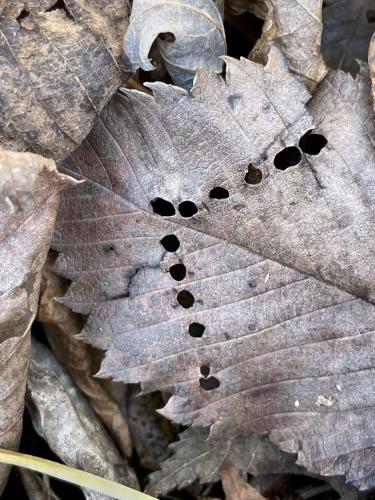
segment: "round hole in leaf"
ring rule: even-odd
[[[206,378],[207,378],[210,372],[210,367],[207,365],[202,365],[200,368],[201,375]]]
[[[188,328],[189,334],[190,336],[199,338],[202,337],[203,334],[205,330],[205,326],[199,323],[195,322],[194,322],[189,325],[189,330]]]
[[[211,198],[220,199],[224,199],[229,197],[229,192],[225,188],[219,187],[215,187],[210,191],[209,196]]]
[[[177,300],[181,306],[185,308],[188,308],[192,307],[195,301],[194,297],[189,291],[185,290],[179,292],[177,296]]]
[[[184,264],[176,264],[172,266],[171,267],[169,271],[173,279],[177,280],[175,281],[180,281],[184,279],[186,275],[186,268]]]
[[[249,184],[254,185],[259,184],[262,180],[263,175],[261,170],[257,168],[256,168],[251,164],[249,164],[247,173],[245,176],[245,182]]]
[[[310,155],[315,155],[319,154],[322,149],[327,145],[327,141],[325,137],[320,134],[316,134],[311,130],[304,134],[299,141],[299,145],[303,152]]]
[[[182,217],[186,218],[191,217],[197,213],[198,211],[196,204],[193,202],[188,200],[180,203],[178,208],[180,213]]]
[[[151,203],[153,210],[155,213],[161,216],[171,216],[175,215],[176,212],[174,207],[172,203],[159,197],[152,200]]]
[[[275,155],[274,162],[275,167],[279,170],[285,171],[289,167],[297,165],[301,161],[302,157],[300,150],[294,146],[290,146],[292,147],[287,147]]]
[[[169,252],[173,252],[177,251],[180,245],[180,242],[176,235],[170,234],[171,235],[167,235],[160,240],[161,245],[163,246],[165,250]]]
[[[204,390],[208,391],[213,390],[219,387],[220,386],[220,382],[219,381],[216,377],[211,376],[207,378],[200,378],[199,381],[200,385]]]
[[[163,41],[169,43],[175,42],[176,39],[173,33],[169,32],[162,32],[164,33],[159,33],[158,38]]]

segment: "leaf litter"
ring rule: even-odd
[[[364,490],[374,488],[373,430],[373,231],[373,110],[371,82],[373,78],[372,1],[338,2],[279,0],[215,3],[134,2],[127,30],[129,6],[120,0],[103,4],[48,0],[41,2],[0,3],[3,49],[2,145],[11,149],[36,151],[58,159],[60,171],[84,182],[63,194],[52,246],[59,256],[46,264],[39,316],[55,357],[70,371],[77,387],[46,348],[36,343],[28,377],[28,406],[36,428],[63,462],[139,487],[131,466],[115,447],[115,441],[126,458],[135,450],[131,460],[143,489],[156,496],[188,494],[194,498],[290,498],[370,498]],[[233,13],[265,19],[263,33],[246,59],[220,58],[227,50],[224,30],[229,20],[246,35],[243,22],[233,21]],[[25,178],[17,190],[7,176],[4,203],[12,212],[27,211],[32,201]],[[151,69],[154,57],[159,68],[152,75],[181,87],[159,82],[147,84],[142,71]],[[40,272],[48,249],[48,237],[40,254],[34,305],[39,295]],[[32,491],[41,491],[37,476],[24,478]],[[92,376],[102,357],[98,349],[106,352],[97,379]],[[22,414],[23,391],[19,388],[17,416]],[[129,66],[138,73],[126,83]],[[61,425],[61,414],[70,415],[68,424]],[[176,442],[179,425],[188,426]],[[301,476],[307,492],[297,488]],[[28,353],[17,351],[27,365]],[[155,400],[165,407],[155,413]],[[286,486],[292,473],[295,486]],[[140,384],[141,392],[127,384]],[[68,35],[73,45],[63,45]],[[62,65],[55,64],[63,51]],[[122,94],[114,92],[122,82]]]

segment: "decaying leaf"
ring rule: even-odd
[[[150,475],[151,481],[147,488],[148,493],[155,496],[164,495],[176,488],[182,489],[197,480],[204,484],[220,480],[220,468],[224,462],[229,460],[241,473],[249,473],[255,475],[271,473],[275,474],[283,472],[292,473],[299,473],[300,469],[294,463],[295,457],[282,452],[264,436],[260,437],[238,438],[229,440],[219,439],[208,439],[208,429],[189,428],[180,435],[180,440],[170,445],[173,455],[161,465],[162,469]]]
[[[57,0],[33,1],[35,0],[7,2],[0,12],[0,63],[1,81],[0,104],[0,146],[20,151],[31,150],[59,160],[80,144],[90,130],[96,117],[126,75],[126,65],[122,55],[122,41],[128,22],[128,0],[98,0],[87,2],[83,0],[64,0],[65,11]]]
[[[375,153],[372,140],[374,117],[371,107],[370,80],[366,67],[356,81],[343,72],[331,72],[319,86],[312,100],[300,78],[288,70],[289,63],[275,47],[271,49],[266,67],[249,61],[227,59],[226,80],[202,69],[192,93],[160,83],[152,84],[153,96],[132,90],[110,102],[88,140],[64,165],[64,170],[88,181],[64,196],[54,246],[62,253],[57,262],[58,270],[74,282],[63,300],[77,312],[92,313],[81,334],[85,340],[108,350],[100,374],[130,383],[142,382],[144,389],[153,390],[173,385],[174,393],[162,413],[180,424],[211,425],[211,437],[269,432],[272,440],[287,452],[298,453],[298,463],[322,475],[346,474],[348,481],[363,489],[374,485],[373,430],[373,364],[375,280],[373,258],[375,250],[373,209]]]
[[[322,32],[322,0],[264,0],[268,8],[268,13],[265,19],[262,36],[251,52],[251,58],[255,61],[265,63],[271,47],[275,46],[285,55],[289,62],[290,69],[304,80],[309,89],[313,89],[316,85],[326,75],[326,67],[320,52],[320,47]]]
[[[176,2],[169,0],[134,0],[130,20],[130,25],[125,37],[124,50],[130,61],[133,72],[139,68],[148,71],[155,69],[149,58],[150,49],[156,38],[160,52],[163,58],[168,71],[174,82],[181,87],[190,88],[196,72],[196,68],[202,66],[218,73],[222,71],[223,61],[218,58],[226,53],[225,32],[219,11],[212,0],[183,0]]]
[[[93,347],[84,343],[76,338],[84,324],[83,318],[55,300],[55,297],[62,296],[67,287],[63,279],[52,272],[50,268],[54,258],[49,258],[43,270],[40,301],[38,312],[38,320],[42,322],[49,343],[57,359],[69,372],[77,386],[89,400],[94,410],[101,419],[113,437],[124,455],[130,457],[132,453],[132,443],[127,422],[122,411],[117,402],[106,388],[101,380],[92,377],[99,369],[101,358]]]
[[[21,431],[27,368],[29,359],[30,343],[29,329],[36,313],[40,281],[40,274],[47,252],[54,225],[60,191],[70,183],[66,175],[58,173],[53,162],[36,155],[25,153],[17,153],[0,150],[0,274],[1,278],[0,303],[0,371],[1,375],[0,386],[0,448],[17,449]],[[4,487],[9,467],[0,466],[0,494]]]
[[[340,69],[349,72],[354,76],[359,72],[359,63],[355,60],[367,61],[367,57],[368,49],[371,37],[375,29],[375,0],[324,0],[323,18],[322,53],[326,62],[330,67]]]
[[[225,461],[221,467],[221,473],[222,483],[225,494],[225,500],[266,500],[264,496],[262,495],[253,487],[244,480],[230,461]]]
[[[81,394],[66,371],[58,363],[48,349],[41,344],[33,340],[31,358],[27,386],[27,406],[32,418],[33,424],[38,433],[47,441],[49,446],[66,464],[108,479],[125,484],[137,489],[138,485],[134,472],[125,464],[116,447],[87,401]],[[105,498],[90,490],[85,490],[85,497],[89,499]],[[61,420],[64,416],[63,426]]]

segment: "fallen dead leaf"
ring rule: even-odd
[[[153,43],[156,39],[162,57],[169,73],[175,83],[184,88],[190,88],[192,84],[197,67],[203,66],[218,73],[222,72],[223,62],[218,58],[226,53],[225,31],[219,11],[213,0],[182,0],[178,2],[167,0],[133,0],[129,26],[124,43],[124,50],[131,63],[132,70],[136,71],[139,67],[149,72],[155,68],[149,58],[149,53]],[[143,28],[147,25],[147,30]]]
[[[221,467],[221,473],[222,483],[225,495],[225,500],[265,500],[265,497],[262,495],[253,487],[244,480],[230,461],[225,461]]]
[[[136,489],[140,489],[134,472],[125,464],[116,447],[86,400],[75,386],[69,375],[59,364],[48,349],[33,339],[32,350],[27,386],[27,406],[36,430],[47,442],[52,451],[61,458],[65,464],[129,486]],[[90,490],[83,490],[87,499],[108,498]],[[61,419],[64,415],[63,424]]]
[[[331,72],[320,85],[312,100],[300,78],[289,70],[289,61],[273,46],[266,67],[250,61],[227,59],[226,81],[202,68],[192,93],[160,83],[152,84],[153,96],[131,90],[110,102],[86,143],[63,164],[63,170],[88,181],[66,195],[62,204],[54,245],[61,253],[56,268],[73,282],[63,301],[77,312],[91,315],[80,336],[87,341],[108,351],[99,374],[129,383],[142,383],[144,390],[154,390],[173,385],[174,394],[161,413],[184,425],[211,425],[211,437],[270,432],[271,439],[287,452],[298,453],[298,463],[321,475],[346,474],[348,481],[363,489],[374,485],[372,452],[374,311],[375,291],[373,199],[375,152],[371,138],[374,125],[368,70],[364,67],[357,80],[344,73]],[[320,394],[336,400],[332,407],[315,404]]]
[[[0,21],[0,66],[2,90],[0,96],[0,147],[22,151],[29,150],[59,159],[65,156],[82,142],[92,127],[95,118],[127,74],[127,64],[122,55],[122,41],[128,22],[129,7],[128,0],[98,0],[87,2],[83,0],[65,0],[61,9],[57,0],[35,1],[34,0],[9,2],[2,6]]]
[[[37,155],[0,150],[0,273],[1,279],[0,302],[0,365],[1,369],[0,448],[17,449],[21,433],[26,379],[30,348],[30,328],[36,313],[39,290],[41,269],[45,260],[53,230],[59,198],[59,192],[74,181],[63,174],[58,174],[53,160],[47,160]],[[5,486],[9,468],[0,465],[0,494]]]

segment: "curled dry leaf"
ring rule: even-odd
[[[65,9],[59,7],[60,3],[56,1],[28,1],[7,2],[0,13],[0,61],[1,83],[0,106],[0,146],[20,151],[29,150],[60,159],[80,144],[91,128],[96,117],[126,75],[126,64],[122,54],[122,41],[128,22],[128,0],[98,0],[87,2],[83,0],[64,0]]]
[[[221,467],[221,475],[223,488],[225,495],[225,500],[266,500],[264,496],[259,493],[254,487],[249,484],[241,477],[239,473],[234,466],[230,461],[225,461]]]
[[[263,29],[262,35],[250,54],[251,59],[255,61],[265,63],[271,47],[275,46],[285,55],[289,62],[290,69],[302,78],[310,90],[326,75],[326,67],[320,52],[320,46],[322,31],[322,0],[306,0],[302,1],[296,0],[266,0],[268,12]]]
[[[116,447],[87,401],[75,386],[67,372],[59,364],[48,349],[33,339],[31,358],[27,386],[27,404],[35,429],[47,442],[50,448],[68,465],[129,486],[138,489],[137,479],[133,471],[125,464]],[[89,499],[105,498],[103,496],[90,490],[85,490],[85,497]],[[61,419],[62,414],[64,418],[63,425]]]
[[[91,314],[80,336],[107,351],[100,374],[130,383],[140,383],[151,391],[172,385],[174,393],[162,414],[184,425],[211,425],[211,437],[269,432],[272,440],[287,452],[298,453],[298,461],[311,471],[325,475],[346,474],[348,481],[363,489],[374,485],[373,406],[375,301],[374,176],[375,150],[371,139],[374,128],[369,73],[365,67],[357,80],[342,72],[330,72],[312,99],[298,76],[289,71],[289,61],[273,46],[266,67],[247,60],[227,59],[226,80],[202,69],[191,94],[179,88],[159,83],[152,85],[154,96],[132,91],[110,102],[87,142],[62,166],[64,170],[88,181],[64,196],[54,245],[62,254],[57,261],[58,270],[74,281],[63,301],[79,312]]]
[[[139,68],[148,71],[153,70],[154,66],[149,59],[149,52],[156,38],[159,49],[168,71],[174,82],[181,87],[190,88],[195,74],[196,68],[202,66],[218,73],[222,72],[223,62],[218,58],[226,53],[225,34],[221,17],[218,9],[212,0],[182,0],[178,2],[167,0],[134,0],[130,20],[130,24],[124,41],[124,50],[131,63],[133,72]]]
[[[54,259],[50,257],[43,270],[38,318],[42,323],[50,345],[57,359],[69,372],[77,386],[89,400],[95,412],[102,420],[124,455],[129,457],[132,453],[132,443],[127,422],[119,405],[100,379],[93,378],[99,368],[101,355],[91,346],[84,343],[76,338],[85,323],[81,315],[76,314],[54,299],[63,295],[66,288],[65,280],[52,272],[50,268]]]
[[[326,62],[330,67],[343,70],[349,72],[354,76],[359,72],[359,63],[355,60],[367,61],[367,56],[370,40],[375,28],[375,0],[325,0],[323,12],[323,22],[324,26],[322,38],[322,53]]]
[[[54,226],[60,191],[72,181],[66,175],[58,173],[52,160],[47,160],[39,156],[27,153],[17,153],[0,150],[0,273],[1,279],[0,302],[0,400],[0,448],[17,449],[21,432],[27,368],[29,359],[30,343],[29,330],[37,309],[41,269],[45,260]],[[0,492],[4,488],[9,467],[0,466]]]
[[[183,489],[198,479],[202,484],[211,483],[220,479],[220,468],[225,461],[229,460],[242,473],[249,473],[255,475],[263,474],[292,473],[300,473],[300,469],[294,464],[295,456],[283,453],[264,436],[259,437],[255,436],[244,439],[238,438],[229,440],[221,439],[208,439],[208,430],[199,428],[189,428],[180,435],[180,440],[171,444],[169,448],[173,451],[173,456],[161,464],[161,470],[151,474],[150,483],[147,488],[148,493],[155,496],[165,495],[174,489]]]

